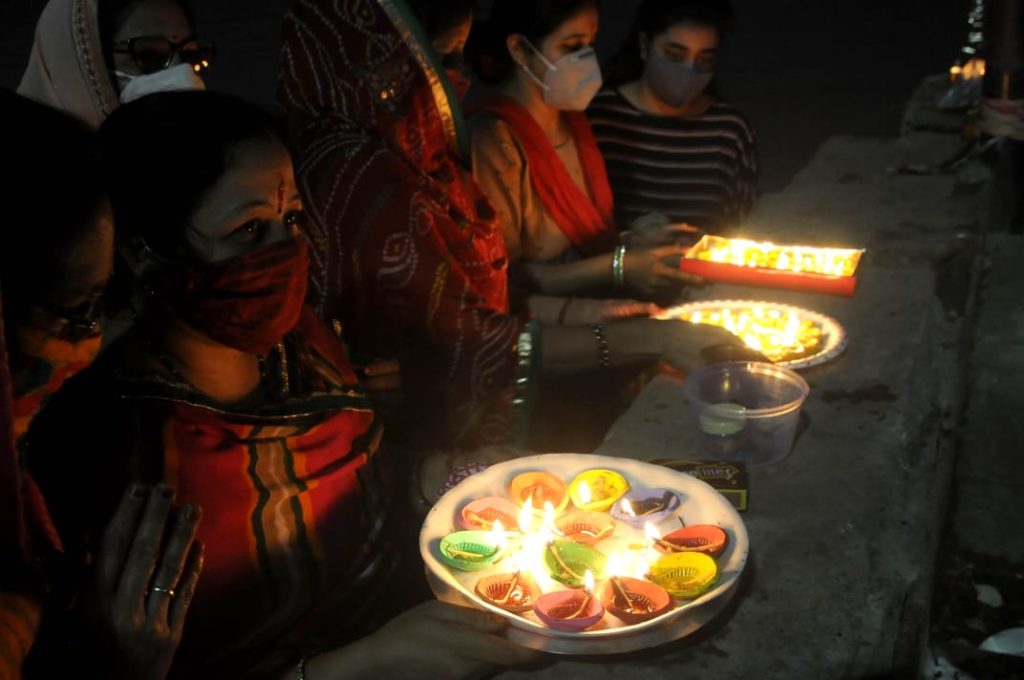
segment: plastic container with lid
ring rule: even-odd
[[[801,408],[810,391],[806,381],[793,371],[767,363],[747,362],[729,362],[709,365],[693,372],[687,377],[684,389],[689,402],[692,421],[697,432],[701,456],[707,459],[741,461],[749,465],[776,463],[785,458],[792,449]]]

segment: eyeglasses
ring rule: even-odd
[[[36,308],[32,325],[42,328],[50,332],[58,339],[74,343],[98,336],[101,332],[99,319],[105,307],[105,298],[101,296],[71,308],[48,305],[42,305]]]
[[[176,55],[180,55],[182,62],[192,65],[197,73],[201,73],[209,67],[215,55],[215,45],[210,41],[201,41],[191,36],[180,42],[173,42],[162,36],[140,36],[123,41],[115,42],[112,47],[113,51],[120,54],[129,54],[138,68],[144,74],[154,73],[170,66]]]

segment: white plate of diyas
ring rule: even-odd
[[[762,353],[775,364],[793,370],[806,369],[826,363],[841,355],[847,347],[848,341],[845,329],[833,318],[811,310],[787,304],[750,300],[707,300],[685,304],[664,310],[657,319],[673,319],[722,327],[736,335],[750,347]]]
[[[652,647],[692,634],[724,609],[734,594],[749,555],[747,528],[733,505],[715,489],[690,475],[639,461],[586,454],[550,454],[521,458],[497,464],[462,481],[443,496],[427,515],[420,534],[420,548],[431,587],[439,600],[477,607],[509,620],[509,639],[524,646],[560,654],[614,654]]]

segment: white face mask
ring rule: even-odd
[[[115,71],[121,84],[120,101],[125,104],[149,94],[160,92],[188,90],[206,90],[203,79],[195,71],[191,64],[184,63],[151,73],[142,75],[134,74],[127,74],[119,71]]]
[[[525,37],[524,42],[534,51],[547,67],[543,80],[539,78],[524,64],[521,68],[544,90],[544,98],[547,103],[558,110],[571,111],[584,111],[602,85],[602,77],[599,63],[594,50],[588,47],[564,56],[552,65]]]

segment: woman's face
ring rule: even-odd
[[[140,38],[163,38],[177,45],[192,36],[192,28],[181,6],[173,0],[143,0],[130,11],[113,36],[113,45],[124,44],[131,40],[136,39],[136,56],[120,50],[114,50],[114,70],[133,75],[151,72],[160,69],[152,66],[162,62],[159,46],[148,47]],[[175,53],[168,67],[182,63],[180,53]]]
[[[595,7],[587,7],[566,20],[534,46],[549,63],[553,64],[565,56],[592,46],[596,40],[599,23],[599,13]],[[521,40],[513,46],[513,57],[520,63],[524,63],[536,75],[542,79],[548,68],[542,59]]]
[[[711,26],[686,23],[678,24],[655,36],[653,42],[648,46],[646,36],[641,36],[641,48],[645,55],[651,49],[670,62],[687,62],[701,71],[713,71],[716,65],[717,55],[720,39],[717,29]]]
[[[301,219],[302,205],[295,181],[291,159],[285,147],[277,139],[263,138],[242,142],[231,151],[227,170],[205,196],[192,216],[187,241],[201,261],[209,263],[228,259],[294,237]]]

